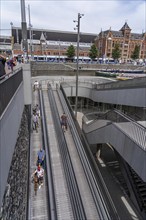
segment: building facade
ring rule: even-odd
[[[126,62],[131,59],[131,56],[134,50],[136,45],[138,45],[140,49],[139,58],[140,59],[146,59],[146,33],[139,34],[135,33],[132,33],[130,28],[127,23],[126,21],[122,28],[118,31],[111,30],[111,27],[110,29],[105,31],[101,31],[95,40],[95,43],[98,49],[99,53],[99,57],[106,59],[108,58],[112,58],[112,51],[114,48],[116,44],[118,44],[121,50],[121,61],[125,61]]]
[[[101,31],[98,35],[94,34],[86,33],[80,33],[79,55],[79,59],[84,61],[89,60],[89,52],[92,44],[95,43],[98,50],[98,57],[107,60],[112,58],[112,51],[117,43],[120,47],[121,53],[120,62],[126,62],[131,60],[131,56],[134,50],[136,45],[138,45],[140,49],[139,55],[139,59],[146,60],[146,33],[136,34],[138,33],[132,33],[130,28],[126,21],[122,28],[118,31],[114,31],[110,29],[105,31]],[[77,54],[77,32],[57,31],[53,30],[39,29],[32,28],[27,30],[28,52],[28,56],[36,59],[38,58],[44,60],[53,59],[62,60],[67,58],[66,53],[68,48],[71,44],[75,47],[75,51]],[[16,27],[12,26],[11,36],[7,37],[0,37],[0,41],[1,43],[0,48],[1,52],[5,52],[17,57],[18,56],[23,56],[25,53],[22,46],[22,31],[20,27]]]
[[[0,36],[0,54],[4,54],[8,57],[12,55],[12,37],[10,36]]]
[[[66,58],[66,54],[68,47],[72,44],[75,48],[76,51],[77,49],[77,33],[75,32],[59,31],[40,29],[36,29],[32,28],[34,29],[28,29],[27,31],[28,47],[28,56],[32,55],[35,57],[39,56],[45,59],[50,58],[55,58],[59,60],[60,59]],[[82,33],[80,35],[80,40],[79,55],[80,59],[85,59],[89,58],[89,51],[93,42],[97,35],[96,34]],[[12,26],[12,36],[14,40],[13,49],[14,56],[23,55],[24,52],[22,46],[22,35],[21,28]]]

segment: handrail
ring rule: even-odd
[[[99,187],[96,181],[96,179],[90,164],[86,154],[80,138],[74,123],[70,112],[68,109],[68,107],[60,90],[58,90],[58,91],[62,105],[64,106],[64,111],[67,113],[69,121],[68,119],[68,121],[71,131],[77,150],[79,154],[80,159],[83,166],[84,171],[89,185],[91,190],[94,201],[100,217],[100,219],[111,219],[111,217],[109,211],[107,207],[106,201],[104,201],[104,199]],[[118,216],[116,216],[117,218],[118,220]]]
[[[28,172],[27,175],[26,179],[27,177],[27,193],[26,191],[27,195],[27,201],[26,212],[26,216],[25,220],[30,219],[30,203],[29,192],[30,194],[29,189],[29,185],[30,169],[30,154],[31,138],[31,134],[32,122],[31,118],[32,112],[31,105],[25,107],[27,110],[26,109],[27,113],[28,127],[29,137],[29,146],[28,150],[27,159],[28,160],[27,163],[28,167],[27,172]]]
[[[146,83],[146,77],[140,77],[138,78],[131,79],[124,81],[118,81],[102,84],[98,84],[96,85],[96,89],[99,90],[116,89],[129,88],[144,87],[145,89]]]
[[[100,113],[100,116],[96,118],[90,122],[89,122],[87,126],[91,125],[91,124],[100,119],[112,120],[110,121],[113,122],[132,122],[139,127],[143,128],[141,129],[146,129],[146,127],[139,123],[129,116],[128,116],[119,110],[115,109],[113,110],[111,110],[107,112],[104,112],[102,116]],[[88,120],[87,116],[88,114],[89,113],[85,114],[82,118],[83,122],[87,122]],[[113,113],[113,117],[115,114],[115,116],[113,119],[111,114]],[[120,118],[116,116],[121,116],[121,118]],[[98,113],[97,114],[98,116]]]
[[[46,118],[45,112],[44,109],[44,101],[42,93],[42,91],[40,88],[39,93],[39,95],[41,110],[42,129],[43,131],[43,141],[44,147],[46,154],[46,168],[47,176],[46,178],[48,189],[47,193],[49,201],[48,202],[48,213],[50,217],[49,219],[53,220],[57,220],[57,215],[55,199],[55,193],[53,179],[52,167],[51,163],[51,159],[49,149],[49,142],[47,133],[47,126],[45,118]]]
[[[6,75],[1,76],[0,79],[0,84],[2,81],[1,80],[6,79],[7,79],[12,76],[12,75],[16,73],[22,69],[22,67],[20,67],[12,71],[9,71],[11,72],[4,74]]]
[[[101,116],[96,119],[92,121],[87,124],[86,123],[86,127],[88,127],[92,124],[99,120],[109,120],[118,128],[125,134],[126,134],[135,142],[143,149],[146,150],[146,144],[145,146],[146,140],[146,127],[145,127],[137,122],[133,119],[123,113],[118,110],[109,110],[111,111],[107,112]],[[82,119],[83,122],[87,122],[87,118],[85,114]],[[126,130],[127,126],[131,128],[129,129],[133,132],[129,133],[128,134]],[[125,124],[123,123],[121,122],[125,122]],[[93,129],[96,130],[96,129],[97,128]]]
[[[74,219],[82,219],[86,220],[85,210],[84,209],[79,191],[78,187],[77,182],[74,171],[69,152],[67,146],[66,140],[65,139],[64,134],[62,131],[60,123],[60,118],[55,100],[51,86],[49,84],[48,95],[49,99],[55,127],[56,135],[57,133],[59,148],[61,153],[62,161],[66,178],[67,183],[69,190],[70,198],[72,206],[73,213],[74,215]]]

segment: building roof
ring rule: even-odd
[[[125,23],[121,29],[119,30],[121,31],[126,30],[130,30],[131,31],[130,27],[128,25],[126,21]]]
[[[110,33],[108,32],[111,32],[113,37],[115,38],[119,38],[117,37],[121,38],[125,37],[124,36],[122,31],[107,30],[105,31],[100,32],[100,34],[98,34],[103,36],[101,37],[108,37],[106,36]],[[143,38],[144,34],[132,33],[131,34],[131,39],[134,40],[139,40]]]
[[[32,31],[32,35],[33,39],[40,40],[40,39],[42,35],[42,32],[45,37],[47,41],[60,41],[73,42],[77,42],[77,32],[71,32],[55,30],[38,29],[34,29],[33,27]],[[96,38],[97,34],[86,33],[82,33],[81,31],[80,36],[80,42],[89,43],[94,42],[95,38]],[[17,39],[18,37],[18,42],[21,43],[22,36],[21,29],[20,27],[12,27],[12,34],[14,37],[14,43],[17,43]],[[27,36],[29,40],[29,30],[27,30]]]
[[[102,29],[98,36],[103,37],[101,38],[106,38],[111,31],[112,36],[115,38],[123,38],[124,36],[124,35],[123,31],[125,30],[129,30],[131,35],[131,37],[130,35],[131,40],[142,40],[145,34],[144,33],[138,34],[140,33],[131,33],[131,30],[127,23],[126,21],[125,23],[121,29],[119,31],[111,30],[111,28],[108,30],[102,31]]]

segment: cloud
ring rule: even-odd
[[[145,22],[146,4],[145,0],[85,0],[87,1],[81,0],[66,1],[60,0],[30,0],[26,2],[25,0],[27,25],[28,25],[28,10],[27,6],[30,5],[31,23],[34,28],[39,28],[56,30],[69,31],[74,31],[75,23],[73,23],[73,20],[77,20],[77,17],[79,12],[84,14],[80,21],[80,28],[81,32],[88,33],[99,33],[101,29],[107,31],[111,26],[112,30],[119,30],[124,24],[127,19],[128,23],[133,32],[138,33],[145,29]],[[20,0],[1,0],[1,33],[3,29],[10,29],[10,22],[12,21],[15,26],[21,26],[21,13]]]

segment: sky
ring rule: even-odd
[[[28,4],[30,8],[30,15],[31,25],[35,28],[51,30],[70,31],[77,31],[73,29],[76,27],[77,23],[74,23],[73,20],[77,21],[78,17],[78,13],[85,14],[80,20],[80,32],[87,33],[98,34],[101,30],[105,31],[111,28],[111,30],[119,31],[126,21],[131,29],[133,33],[139,33],[146,32],[146,0],[85,0],[46,0],[25,0],[25,8],[27,27],[29,23],[28,8]],[[11,26],[10,23],[12,22],[15,27],[21,27],[21,0],[0,0],[0,35],[6,35],[10,36],[10,30]]]

